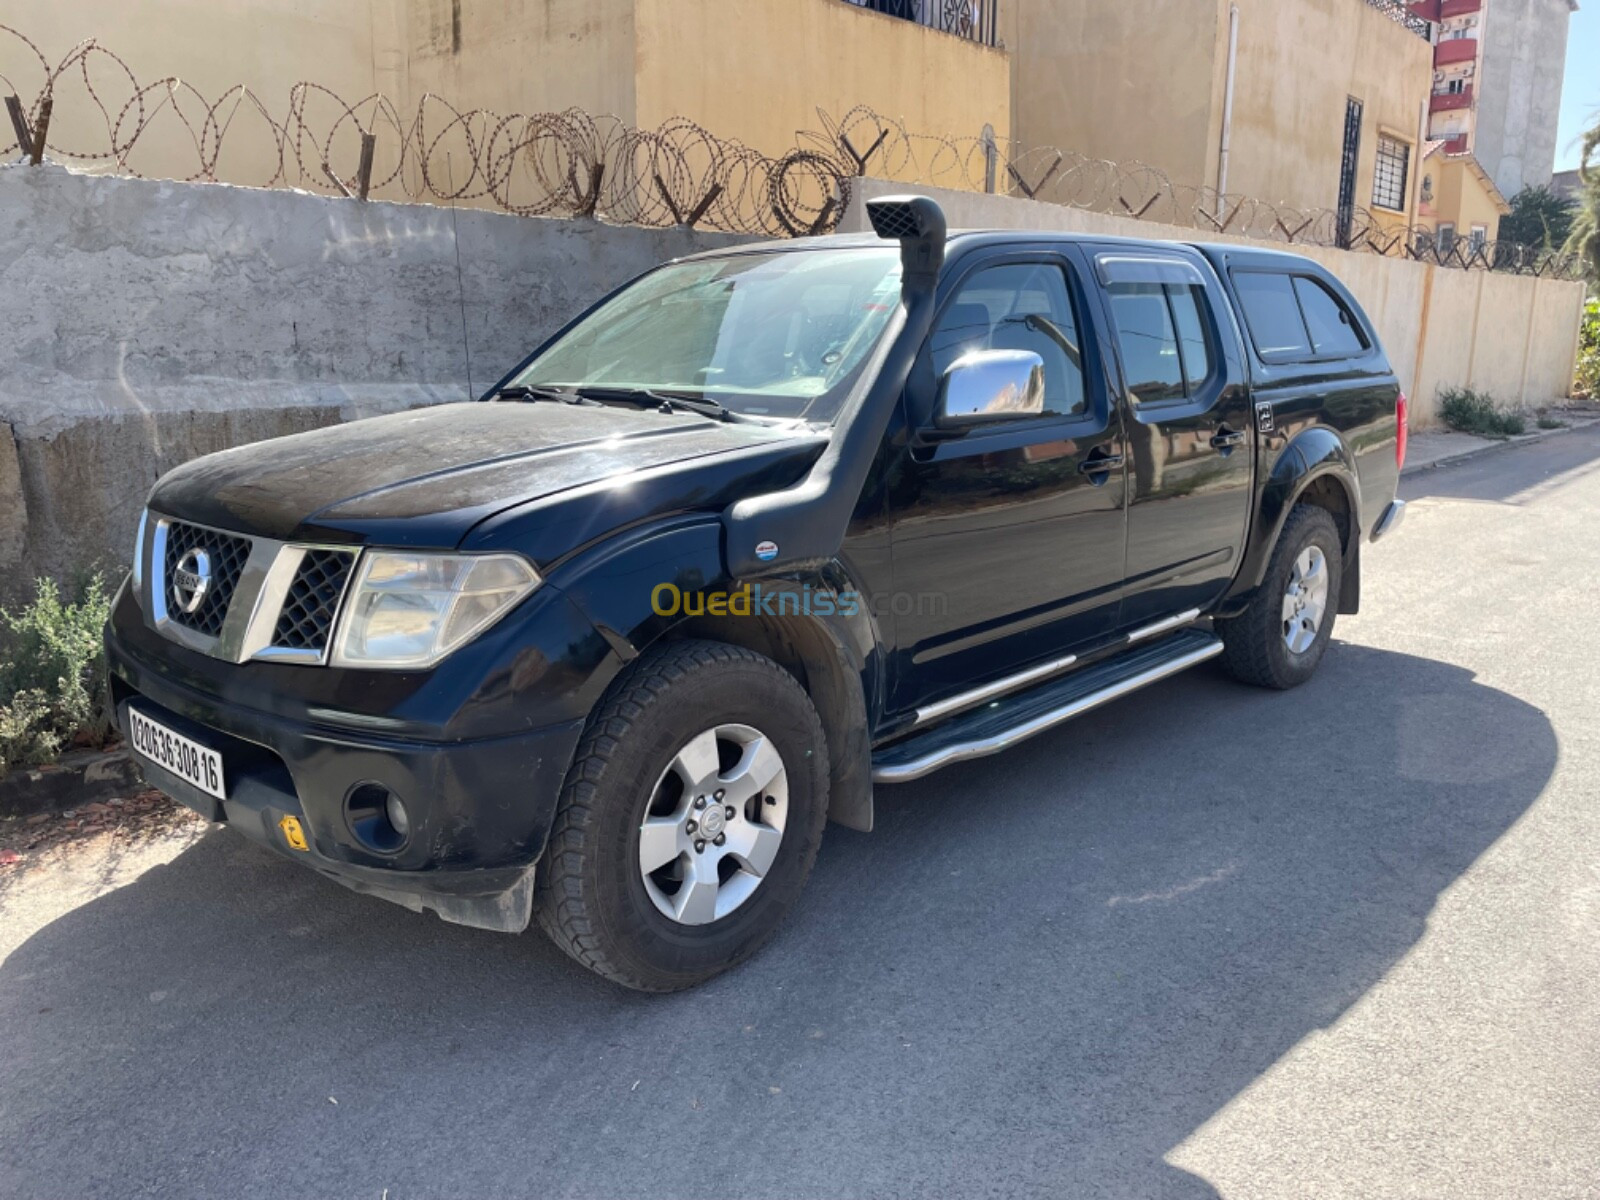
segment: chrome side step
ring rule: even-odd
[[[1079,672],[1002,701],[875,753],[871,778],[876,783],[901,783],[915,780],[953,763],[997,754],[1098,707],[1213,658],[1222,652],[1222,642],[1208,631],[1188,630],[1157,643],[1138,647]]]
[[[1061,658],[984,686],[935,703],[917,708],[915,716],[915,725],[923,725],[1003,695],[1021,690],[1031,684],[1061,673],[1077,662],[1076,656],[1068,655]]]

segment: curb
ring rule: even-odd
[[[124,748],[105,751],[80,751],[67,754],[58,763],[38,768],[14,770],[0,779],[0,818],[25,816],[77,807],[90,802],[116,796],[127,796],[146,787],[128,751]]]
[[[1483,455],[1511,447],[1529,444],[1588,428],[1600,423],[1600,417],[1594,417],[1569,424],[1557,429],[1541,430],[1497,441],[1427,462],[1404,468],[1401,473],[1402,479],[1443,467],[1454,465]]]

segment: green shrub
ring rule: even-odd
[[[1449,428],[1466,433],[1489,437],[1506,437],[1520,435],[1525,431],[1525,420],[1521,414],[1501,411],[1490,396],[1470,388],[1451,388],[1442,392],[1440,398],[1440,417]]]
[[[1593,296],[1586,302],[1581,328],[1576,378],[1576,392],[1591,399],[1600,399],[1600,296]]]
[[[101,746],[110,738],[111,722],[103,701],[107,678],[100,633],[109,613],[110,597],[103,574],[95,573],[82,584],[73,600],[64,600],[55,581],[39,579],[34,600],[17,613],[0,610],[0,777],[13,766],[46,764],[72,745]]]

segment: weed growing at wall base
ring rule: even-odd
[[[34,599],[19,612],[0,611],[0,777],[13,767],[44,765],[72,746],[101,746],[108,740],[112,727],[103,700],[107,684],[101,632],[109,614],[111,597],[102,574],[95,573],[65,601],[55,581],[39,579]]]
[[[1439,410],[1441,419],[1451,430],[1487,437],[1501,438],[1521,435],[1527,426],[1522,414],[1501,410],[1490,395],[1470,388],[1450,388],[1441,392]]]

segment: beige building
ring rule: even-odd
[[[1412,179],[1434,56],[1424,23],[1382,0],[1057,0],[1035,0],[1004,6],[1000,22],[1013,56],[1011,121],[1022,145],[1053,144],[1117,162],[1137,160],[1162,170],[1175,184],[1203,187],[1303,209],[1337,209],[1342,199],[1388,225],[1407,226],[1414,214]]]
[[[1417,226],[1431,238],[1440,253],[1447,254],[1459,247],[1469,258],[1495,238],[1500,219],[1510,212],[1510,205],[1486,170],[1469,151],[1452,151],[1449,142],[1429,142],[1424,155]]]
[[[1021,150],[1049,146],[1104,159],[1149,164],[1179,187],[1207,188],[1306,210],[1369,211],[1382,226],[1407,227],[1415,215],[1416,150],[1433,67],[1427,28],[1395,0],[724,0],[143,0],[59,0],[31,11],[23,25],[53,62],[91,36],[121,56],[141,84],[176,75],[211,102],[243,83],[280,125],[292,125],[291,89],[301,80],[326,88],[358,111],[338,126],[329,158],[347,179],[359,154],[358,121],[376,129],[375,181],[394,174],[400,134],[360,100],[380,92],[414,143],[427,145],[435,195],[464,183],[475,146],[481,161],[496,118],[480,114],[468,136],[442,104],[503,114],[579,109],[649,130],[679,116],[775,158],[796,148],[796,136],[863,104],[901,122],[909,132],[972,141],[986,126]],[[144,174],[186,178],[206,167],[225,182],[265,183],[279,170],[279,145],[254,104],[235,93],[218,108],[217,125],[228,126],[220,155],[208,150],[204,110],[191,92],[157,89],[144,97],[153,122],[127,163]],[[290,129],[301,155],[278,182],[322,188],[319,141],[343,114],[335,97],[313,88],[300,92],[307,136]],[[107,146],[106,121],[72,72],[59,81],[53,146]],[[930,161],[926,142],[919,163],[876,156],[867,173],[978,187],[984,172]],[[95,58],[94,73],[114,110],[131,88],[109,59]],[[27,89],[29,64],[0,43],[0,70]]]
[[[321,85],[350,105],[381,92],[408,128],[422,105],[423,139],[446,132],[431,170],[444,172],[443,149],[455,144],[458,170],[466,141],[442,106],[422,101],[431,93],[458,109],[510,114],[579,109],[649,130],[679,116],[776,158],[795,148],[797,132],[823,130],[819,109],[837,118],[859,104],[902,119],[909,130],[977,134],[987,121],[1002,139],[1009,133],[1010,59],[993,41],[992,18],[976,3],[969,19],[946,27],[892,15],[876,0],[304,0],[139,0],[57,0],[33,7],[19,23],[54,65],[83,39],[93,38],[122,58],[142,86],[175,75],[212,103],[243,83],[278,123],[289,122],[291,89],[300,80]],[[201,151],[178,117],[180,109],[197,131],[206,123],[203,107],[183,88],[169,104],[159,89],[146,95],[152,131],[130,155],[130,166],[147,175],[183,178],[195,173]],[[269,128],[249,101],[233,108],[233,96],[218,111],[230,121],[215,174],[226,182],[265,183],[277,168],[278,150]],[[71,71],[58,82],[52,146],[109,146],[106,120]],[[0,38],[0,70],[25,91],[43,82],[39,67],[21,47]],[[93,72],[114,113],[133,88],[111,59],[91,57]],[[313,88],[304,93],[308,129],[325,131],[341,113],[337,100]],[[354,122],[346,122],[333,151],[348,178],[358,151]],[[379,119],[375,179],[392,171],[395,136]],[[481,145],[494,123],[481,117],[473,132]]]
[[[1553,173],[1569,24],[1579,0],[1412,0],[1411,11],[1434,24],[1436,46],[1429,137],[1449,143],[1450,154],[1472,153],[1506,196],[1550,183]]]

